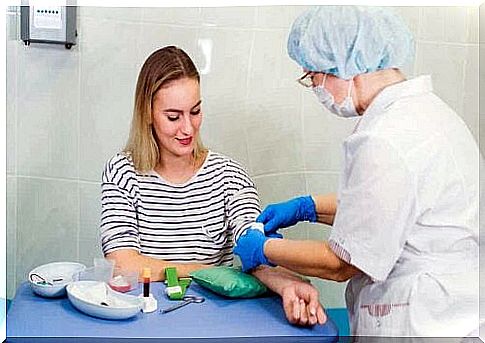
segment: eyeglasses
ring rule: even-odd
[[[312,87],[313,85],[313,80],[314,72],[310,71],[308,71],[299,78],[296,81],[301,85],[307,88]]]

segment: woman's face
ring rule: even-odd
[[[324,87],[333,95],[334,99],[337,104],[341,104],[347,95],[348,93],[349,81],[344,80],[337,77],[331,74],[327,74],[325,81]],[[313,86],[323,85],[325,73],[315,73],[312,78]],[[353,91],[352,94],[356,94]]]
[[[196,145],[202,118],[200,91],[199,82],[195,79],[187,78],[183,78],[171,82],[157,91],[154,96],[153,101],[153,126],[161,155],[168,154],[179,157],[191,155]]]

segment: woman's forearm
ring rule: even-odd
[[[269,239],[264,246],[264,253],[270,262],[304,275],[313,276],[336,281],[345,281],[360,271],[351,265],[340,259],[330,248],[327,242],[323,241],[302,241],[282,239]]]
[[[314,201],[317,215],[317,222],[323,223],[329,225],[333,225],[334,219],[336,213],[337,207],[337,198],[335,193],[331,193],[329,194],[312,196]]]
[[[166,267],[176,267],[178,277],[188,277],[190,272],[209,267],[208,265],[200,264],[192,264],[176,263],[150,257],[139,254],[136,250],[126,249],[115,251],[106,255],[106,258],[115,261],[115,265],[122,270],[129,271],[137,271],[141,276],[141,272],[144,267],[149,267],[152,271],[151,281],[161,281],[165,280],[165,275],[164,271]]]
[[[288,286],[291,283],[297,281],[301,282],[303,280],[295,274],[280,267],[270,267],[266,265],[261,265],[252,271],[252,275],[257,278],[271,290],[277,294],[282,295],[284,287]]]

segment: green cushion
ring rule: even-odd
[[[244,273],[239,268],[220,266],[198,270],[190,273],[191,278],[200,285],[218,294],[232,298],[250,298],[259,296],[267,292],[267,287],[256,278],[251,275]]]

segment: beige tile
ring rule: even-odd
[[[67,181],[27,178],[19,178],[17,183],[18,189],[17,212],[17,229],[16,278],[18,283],[24,280],[30,270],[39,265],[56,261],[78,261],[77,245],[79,208],[78,191],[78,185],[76,181]]]

